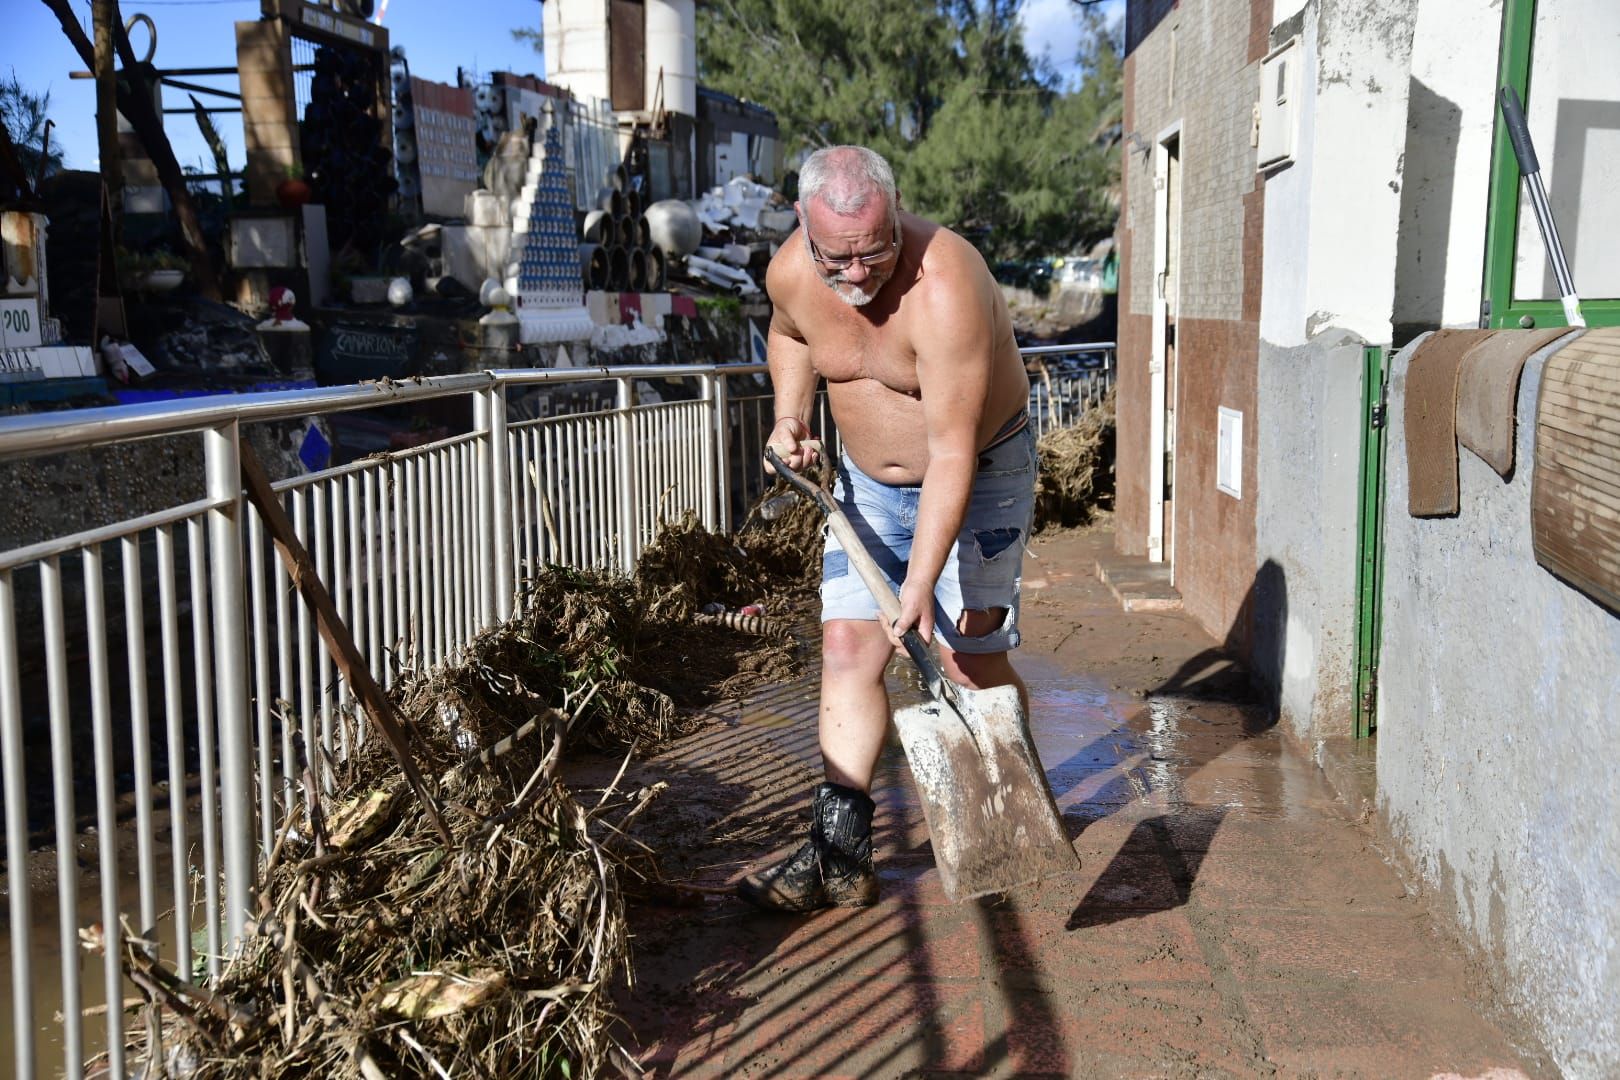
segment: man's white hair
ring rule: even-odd
[[[897,206],[896,188],[892,169],[882,156],[866,147],[851,145],[841,145],[820,149],[811,154],[801,167],[799,181],[800,200],[807,204],[813,199],[819,199],[833,212],[842,215],[854,214],[862,210],[874,191],[880,193],[891,216],[895,213]]]

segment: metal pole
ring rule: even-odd
[[[620,560],[621,569],[627,574],[633,571],[637,554],[638,532],[635,521],[637,486],[635,479],[635,463],[637,458],[631,412],[635,405],[634,379],[626,377],[617,379],[616,456],[616,469],[618,476],[618,488]]]
[[[718,532],[729,533],[731,529],[729,446],[730,436],[728,395],[725,374],[717,372],[713,375],[714,439],[712,453],[716,459],[717,501]]]
[[[186,818],[186,750],[185,746],[173,533],[172,525],[163,525],[157,532],[158,581],[165,717],[168,757],[168,790],[170,813],[170,836],[174,903],[175,962],[177,972],[192,972],[190,914],[188,824]]]
[[[59,560],[53,556],[40,564],[42,617],[46,654],[54,814],[57,853],[58,917],[63,1026],[63,1074],[78,1077],[83,1064],[83,1014],[81,1008],[80,963],[78,955],[78,852],[74,792],[75,761],[72,744],[62,577]]]
[[[138,536],[128,536],[121,543],[124,583],[127,671],[129,682],[130,725],[136,789],[138,879],[140,903],[140,930],[143,935],[153,935],[157,921],[155,836],[152,818],[153,792],[142,576],[140,569],[140,544]]]
[[[488,626],[493,620],[495,582],[493,568],[495,543],[493,530],[491,481],[494,467],[494,454],[491,442],[491,410],[490,392],[484,391],[472,395],[476,466],[476,476],[471,494],[474,498],[474,541],[477,553],[475,581],[477,590],[475,600],[476,620],[478,627]]]
[[[208,512],[210,563],[212,576],[214,645],[216,658],[216,721],[220,735],[220,770],[228,948],[234,951],[243,937],[245,923],[253,904],[254,869],[251,744],[245,612],[243,586],[241,477],[238,445],[239,424],[233,421],[204,433],[205,468],[208,495],[220,504]]]
[[[35,1066],[33,1034],[32,930],[28,873],[28,835],[19,665],[17,657],[12,572],[4,571],[0,573],[0,757],[3,761],[7,880],[9,896],[13,1032],[15,1076],[26,1079],[33,1077]]]
[[[714,448],[709,439],[698,439],[695,449],[698,453],[698,476],[701,486],[700,504],[703,509],[703,528],[714,530]],[[714,385],[720,378],[711,373],[697,379],[703,389],[700,399],[704,406],[698,413],[698,434],[702,435],[704,430],[713,431],[713,424],[705,424],[705,420],[714,417]]]
[[[96,841],[103,936],[102,964],[107,1007],[105,1031],[109,1070],[114,1080],[124,1077],[123,1009],[117,1007],[122,998],[122,941],[118,874],[115,772],[108,664],[108,651],[101,551],[98,544],[83,549],[82,564],[91,706],[97,833]]]
[[[493,496],[487,520],[494,547],[494,621],[504,622],[512,616],[515,586],[514,571],[514,549],[516,541],[512,526],[512,467],[507,426],[507,393],[505,384],[498,384],[487,391],[488,408],[490,465],[488,480]],[[493,620],[486,618],[486,626]]]

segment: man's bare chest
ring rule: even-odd
[[[831,384],[871,380],[902,393],[915,394],[919,386],[915,352],[908,339],[896,325],[877,328],[845,325],[829,326],[820,332],[806,335],[812,367]]]

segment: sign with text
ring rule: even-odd
[[[42,380],[47,376],[36,350],[6,348],[0,347],[0,383],[10,382]]]
[[[42,345],[38,300],[34,297],[12,299],[0,299],[0,348],[15,349]]]
[[[314,366],[323,383],[349,383],[388,377],[400,378],[409,375],[417,353],[418,333],[415,325],[400,325],[334,323],[323,334],[316,349]]]
[[[421,177],[423,208],[427,214],[458,217],[464,213],[464,196],[478,186],[479,176],[475,138],[474,100],[472,90],[411,77],[410,81],[418,168]]]

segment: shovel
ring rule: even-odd
[[[943,678],[915,629],[904,634],[903,644],[934,700],[896,711],[893,718],[920,794],[945,892],[953,901],[1002,892],[1051,874],[1073,872],[1080,865],[1065,831],[1032,742],[1016,688],[1009,686],[970,691]],[[791,471],[769,446],[765,455],[780,476],[816,502],[854,567],[872,593],[885,619],[892,623],[900,613],[898,599],[839,506],[829,494]]]

